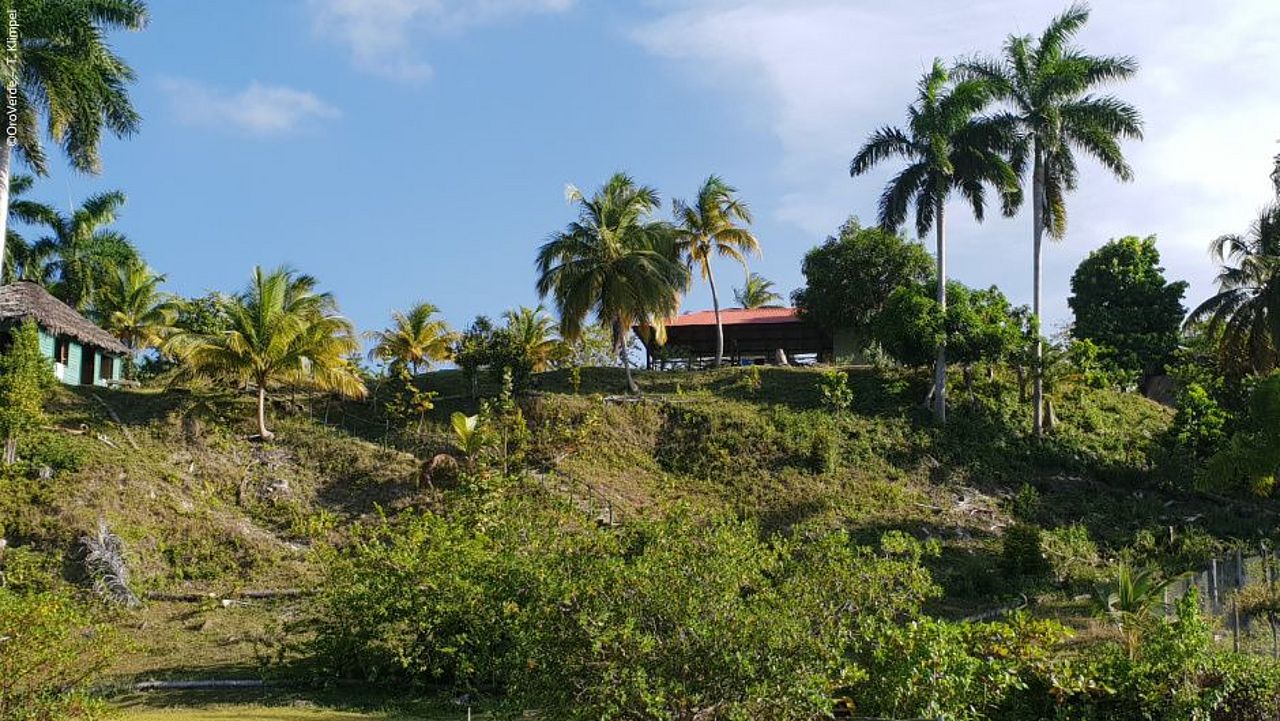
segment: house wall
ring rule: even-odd
[[[59,381],[71,385],[80,385],[81,371],[84,366],[91,365],[93,369],[93,384],[97,386],[106,386],[110,380],[118,381],[123,379],[125,357],[113,356],[114,360],[110,379],[99,378],[103,358],[109,355],[98,349],[86,347],[77,341],[69,340],[67,362],[64,367],[54,362],[54,375]],[[39,347],[44,356],[53,360],[56,346],[56,338],[41,326],[39,331]],[[8,328],[0,328],[1,333]]]

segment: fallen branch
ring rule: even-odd
[[[206,680],[155,680],[138,682],[134,686],[135,691],[164,690],[189,690],[212,689],[251,688],[260,688],[283,685],[280,681],[270,681],[258,679],[210,679]]]
[[[140,450],[128,427],[124,424],[122,420],[112,407],[107,404],[103,399],[96,394],[89,394],[100,404],[104,407],[110,417],[122,430],[132,449],[136,451]]]

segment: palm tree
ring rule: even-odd
[[[184,363],[189,373],[256,386],[258,437],[266,441],[275,435],[266,426],[266,401],[269,388],[283,384],[303,385],[352,397],[362,397],[368,392],[349,358],[359,347],[351,322],[339,315],[332,294],[316,292],[316,279],[282,267],[268,272],[257,266],[249,285],[228,304],[229,330],[208,334],[184,331],[173,337],[166,347]]]
[[[70,215],[56,211],[45,220],[53,235],[39,239],[31,248],[31,261],[44,264],[38,273],[51,287],[51,293],[76,309],[86,309],[93,300],[97,286],[112,275],[118,266],[140,262],[137,251],[124,235],[107,227],[116,221],[120,207],[125,203],[125,195],[119,191],[111,191],[92,196]]]
[[[149,348],[158,348],[175,330],[174,325],[178,309],[176,299],[158,289],[167,277],[155,273],[142,262],[135,261],[118,265],[94,295],[92,316],[103,328],[120,339],[123,344],[136,353]]]
[[[664,320],[678,311],[680,294],[688,285],[690,273],[681,262],[672,227],[650,218],[660,205],[658,193],[651,187],[639,185],[624,172],[613,175],[600,190],[589,197],[570,185],[565,196],[579,207],[579,217],[562,231],[554,234],[540,247],[536,261],[539,276],[536,286],[541,297],[551,296],[560,318],[560,336],[571,342],[579,337],[590,313],[611,330],[614,347],[625,367],[628,390],[637,392],[626,350],[626,338],[635,324],[651,324],[660,330]]]
[[[20,279],[38,281],[42,281],[43,262],[33,252],[32,245],[15,229],[11,225],[7,225],[5,245],[9,248],[8,254],[3,254],[4,262],[3,272],[0,276],[4,282]],[[56,211],[50,206],[24,197],[34,184],[34,178],[29,175],[14,175],[10,182],[10,199],[8,213],[10,221],[17,221],[30,225],[49,225],[56,216]]]
[[[1247,235],[1228,234],[1211,241],[1210,252],[1222,267],[1217,278],[1219,291],[1192,311],[1183,326],[1189,330],[1204,322],[1209,337],[1219,337],[1226,359],[1244,364],[1244,369],[1266,374],[1280,365],[1280,202],[1263,208]]]
[[[1130,659],[1136,658],[1143,624],[1151,618],[1154,610],[1164,603],[1164,592],[1170,582],[1159,578],[1155,571],[1149,568],[1135,569],[1122,561],[1118,566],[1115,581],[1109,585],[1096,587],[1094,593],[1094,603],[1097,610],[1111,620],[1124,637]]]
[[[935,60],[931,70],[919,81],[917,101],[908,109],[908,128],[885,127],[874,132],[850,163],[850,174],[855,177],[870,171],[876,164],[893,157],[903,158],[910,164],[890,180],[879,201],[879,223],[887,229],[897,229],[906,219],[909,206],[913,203],[917,233],[923,238],[931,228],[936,231],[937,300],[941,310],[946,311],[945,203],[953,191],[959,192],[980,222],[984,217],[986,185],[992,185],[999,192],[1005,212],[1011,214],[1018,200],[1017,173],[1005,156],[1016,146],[1011,117],[1000,115],[986,117],[977,115],[991,100],[991,90],[984,81],[973,79],[954,80],[940,59]],[[946,342],[938,344],[933,391],[933,409],[939,424],[946,420]]]
[[[1132,172],[1119,147],[1120,138],[1142,138],[1142,119],[1135,107],[1113,96],[1094,93],[1099,85],[1125,79],[1137,72],[1137,61],[1127,56],[1091,56],[1068,44],[1089,19],[1089,6],[1077,2],[1052,21],[1038,39],[1027,36],[1009,36],[1000,59],[975,59],[960,64],[963,74],[987,81],[998,98],[1011,104],[1022,142],[1014,157],[1020,173],[1029,150],[1032,160],[1033,280],[1033,314],[1040,319],[1042,303],[1042,243],[1045,230],[1055,239],[1064,238],[1067,225],[1065,195],[1077,187],[1076,150],[1093,157],[1123,181],[1132,180]],[[1033,395],[1035,434],[1043,434],[1043,384],[1037,371]],[[1038,364],[1042,356],[1042,342],[1037,338],[1035,355]]]
[[[565,347],[563,342],[555,333],[556,321],[547,314],[541,305],[535,308],[521,306],[516,309],[504,312],[508,337],[528,363],[528,370],[535,372],[546,371]]]
[[[716,368],[722,364],[724,340],[718,296],[711,264],[713,257],[726,257],[741,263],[745,270],[747,254],[761,255],[759,241],[750,231],[738,226],[739,222],[749,224],[753,221],[748,206],[735,196],[737,190],[715,175],[711,175],[700,188],[693,206],[676,199],[673,204],[680,249],[691,269],[696,268],[711,290],[716,328],[716,355],[714,364]]]
[[[406,314],[396,310],[392,316],[392,327],[368,334],[375,343],[369,354],[370,359],[405,363],[416,376],[422,367],[429,367],[432,362],[449,360],[452,356],[452,346],[457,337],[445,320],[435,317],[440,310],[432,303],[420,302],[411,307]]]
[[[140,30],[148,23],[148,11],[143,0],[6,0],[4,7],[21,22],[16,46],[6,49],[6,62],[0,65],[0,84],[10,89],[11,142],[0,144],[0,238],[7,239],[10,181],[14,152],[38,175],[47,175],[47,159],[41,138],[45,135],[62,147],[72,167],[81,172],[98,173],[101,165],[99,150],[104,129],[121,138],[136,132],[141,119],[129,100],[126,87],[135,79],[132,69],[106,44],[107,31],[121,29]],[[0,241],[0,267],[4,266],[4,243]]]
[[[775,283],[756,273],[748,273],[743,288],[734,290],[734,297],[738,305],[744,308],[760,308],[781,307],[777,304],[783,301],[783,297],[774,291]]]

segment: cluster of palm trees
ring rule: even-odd
[[[939,305],[946,307],[946,267],[945,206],[953,192],[959,194],[979,221],[983,219],[988,190],[998,195],[1004,215],[1013,216],[1024,201],[1023,181],[1029,174],[1033,225],[1033,314],[1040,317],[1043,238],[1046,232],[1054,239],[1064,238],[1067,226],[1066,195],[1078,185],[1077,152],[1092,157],[1124,181],[1133,177],[1121,151],[1120,140],[1142,138],[1142,120],[1135,107],[1113,96],[1096,93],[1099,86],[1133,76],[1138,66],[1131,57],[1090,55],[1070,43],[1089,18],[1089,7],[1077,3],[1054,19],[1038,37],[1017,34],[1008,38],[999,57],[973,57],[948,67],[939,59],[919,83],[917,101],[909,107],[907,128],[886,127],[874,132],[850,163],[851,176],[859,176],[889,158],[902,158],[908,165],[890,180],[879,201],[879,221],[894,230],[914,211],[916,230],[921,236],[935,230]],[[936,362],[932,406],[940,423],[946,418],[946,347],[941,344]],[[1043,434],[1043,383],[1037,372],[1033,391],[1035,434]],[[1035,341],[1037,366],[1042,356],[1042,343]]]
[[[674,221],[659,220],[660,196],[654,188],[642,185],[625,173],[617,173],[590,196],[569,185],[567,199],[578,206],[578,219],[550,237],[539,249],[536,260],[538,294],[550,299],[560,318],[560,332],[569,341],[579,336],[590,315],[611,331],[614,347],[626,371],[628,388],[636,391],[625,343],[632,328],[642,327],[660,341],[665,321],[675,315],[696,271],[710,286],[717,329],[716,366],[723,361],[723,331],[720,302],[711,261],[723,257],[745,265],[748,256],[761,254],[759,240],[746,226],[753,220],[748,205],[737,197],[737,189],[713,174],[701,186],[693,202],[673,201]],[[770,291],[756,282],[755,296],[770,300]]]

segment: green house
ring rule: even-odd
[[[7,343],[9,329],[30,319],[35,321],[39,328],[41,349],[53,362],[55,376],[64,383],[75,385],[110,385],[121,381],[129,349],[113,336],[52,295],[40,285],[26,280],[0,286],[0,330],[6,331],[0,338],[0,343]]]

